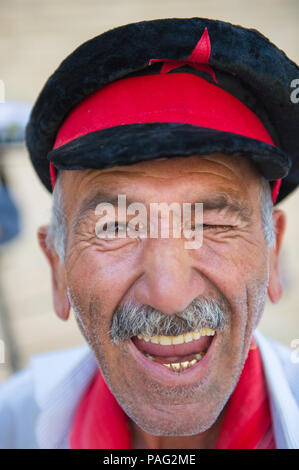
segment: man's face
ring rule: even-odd
[[[268,280],[268,252],[264,236],[259,203],[260,177],[250,162],[244,158],[218,155],[213,156],[164,159],[105,170],[63,171],[62,186],[65,212],[67,219],[67,236],[65,270],[68,294],[81,330],[94,352],[107,383],[125,412],[144,430],[154,435],[187,435],[203,432],[213,424],[225,405],[237,382],[247,355],[253,331],[257,324],[263,309]],[[188,202],[203,202],[203,243],[199,249],[186,249],[184,238],[127,238],[100,239],[95,234],[95,226],[99,218],[95,213],[97,202],[115,200],[119,194],[126,195],[128,202],[142,202],[147,208],[151,202],[181,203]],[[215,334],[181,344],[172,352],[143,338],[130,337],[118,342],[113,342],[109,333],[115,314],[124,314],[134,308],[137,325],[138,316],[149,310],[176,323],[178,313],[183,312],[197,299],[199,304],[196,315],[200,317],[201,301],[215,301],[220,308],[225,321],[214,328]],[[162,364],[190,360],[199,352],[204,352],[203,358],[188,368],[179,372]],[[152,360],[144,354],[153,343]],[[163,335],[164,331],[159,331],[160,322],[155,333]]]

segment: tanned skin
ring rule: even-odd
[[[259,202],[260,176],[253,164],[245,158],[216,154],[212,156],[162,159],[103,170],[84,170],[64,171],[62,175],[63,206],[67,223],[66,258],[62,262],[54,248],[46,245],[47,227],[41,227],[38,234],[40,245],[50,263],[52,275],[54,307],[58,316],[65,321],[69,316],[70,304],[75,307],[79,327],[92,348],[104,377],[114,395],[130,418],[132,445],[149,449],[172,448],[214,448],[229,398],[236,385],[249,350],[251,339],[262,313],[267,292],[272,302],[278,302],[282,294],[278,268],[278,259],[286,223],[282,210],[274,209],[273,216],[276,228],[275,244],[268,250],[264,235]],[[108,334],[115,308],[130,302],[151,306],[167,315],[182,311],[194,300],[202,296],[225,299],[229,307],[227,311],[227,328],[216,333],[207,366],[199,368],[198,376],[192,380],[180,379],[167,380],[149,372],[133,355],[127,340],[117,345],[111,342]],[[109,198],[124,193],[129,200],[147,204],[151,202],[203,202],[209,197],[224,195],[239,202],[244,209],[245,217],[221,210],[203,212],[205,226],[203,244],[198,250],[185,250],[184,239],[145,239],[101,240],[95,236],[96,215],[93,208],[82,215],[80,209],[86,200],[99,191]]]

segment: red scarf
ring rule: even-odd
[[[216,448],[221,449],[247,449],[262,448],[271,449],[275,448],[275,444],[266,386],[260,354],[255,341],[253,341],[241,375],[237,385],[229,401],[225,415],[217,441]],[[69,438],[70,448],[75,449],[131,449],[131,439],[127,416],[119,405],[107,386],[100,372],[98,372],[92,381],[82,399],[76,411]]]

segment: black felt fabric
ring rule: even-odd
[[[147,70],[150,58],[183,60],[189,57],[207,26],[211,42],[210,64],[216,72],[233,75],[248,90],[267,117],[267,123],[274,130],[271,134],[283,153],[290,156],[292,163],[292,169],[283,181],[278,202],[297,186],[299,179],[299,105],[291,101],[291,81],[299,77],[299,69],[283,52],[257,31],[244,28],[219,21],[199,18],[181,19],[171,18],[130,24],[109,31],[88,41],[79,47],[63,61],[56,71],[49,79],[41,92],[33,109],[26,131],[26,141],[32,162],[43,183],[51,191],[47,155],[52,149],[58,129],[70,111],[86,97],[106,84],[138,71]],[[127,150],[127,155],[136,154],[133,138],[132,148]],[[277,165],[274,160],[281,158],[277,152],[273,152],[273,166]],[[230,139],[226,145],[238,145],[235,141]],[[172,143],[177,146],[177,140]],[[231,150],[226,148],[227,154]]]
[[[242,136],[187,124],[173,123],[149,123],[145,124],[136,124],[124,125],[93,132],[72,141],[48,153],[48,160],[52,162],[57,169],[101,169],[108,168],[118,165],[128,165],[155,158],[198,155],[208,155],[220,152],[224,154],[249,157],[261,173],[270,180],[282,178],[288,173],[291,163],[289,156],[269,145],[260,141]]]

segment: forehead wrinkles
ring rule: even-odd
[[[229,192],[230,196],[241,201],[241,199],[248,200],[248,195],[250,183],[250,177],[245,180],[244,175],[244,168],[249,169],[251,163],[244,157],[238,157],[239,163],[234,166],[230,166],[230,161],[237,162],[237,157],[222,157],[219,163],[217,155],[208,157],[189,157],[166,159],[164,161],[142,162],[130,167],[116,167],[104,170],[78,170],[82,176],[78,180],[76,170],[63,172],[68,174],[66,189],[70,190],[67,207],[65,207],[67,215],[75,215],[78,206],[98,189],[103,193],[107,192],[107,196],[120,194],[133,195],[138,199],[138,192],[140,188],[140,196],[153,197],[157,197],[172,201],[174,194],[180,199],[185,200],[186,184],[191,183],[194,200],[198,197],[199,203],[201,198],[200,191],[209,191],[209,185],[216,183],[218,193]],[[172,160],[176,160],[175,164],[171,165]],[[169,185],[165,184],[165,180],[169,181]],[[190,186],[187,194],[191,194]],[[72,177],[75,176],[75,185]],[[188,164],[186,169],[186,159]],[[240,175],[241,168],[243,173]],[[177,186],[181,183],[181,187]],[[148,193],[144,193],[146,189]]]
[[[222,193],[229,192],[232,197],[239,199],[242,195],[238,182],[218,172],[205,171],[187,172],[180,173],[174,177],[159,175],[155,176],[146,174],[142,172],[131,174],[120,174],[116,173],[103,175],[95,175],[93,179],[84,184],[84,189],[78,197],[76,202],[81,203],[93,197],[98,193],[103,196],[107,193],[107,198],[120,194],[124,194],[133,200],[133,196],[146,200],[143,196],[152,196],[159,199],[164,197],[173,199],[174,194],[178,198],[182,197],[185,198],[184,193],[186,193],[186,184],[188,187],[187,193],[190,194],[192,190],[193,196],[200,195],[201,190],[209,189],[209,186],[213,185],[213,193],[217,192]]]
[[[184,174],[191,174],[203,172],[210,172],[231,180],[238,178],[243,180],[244,170],[244,166],[249,171],[257,172],[250,161],[244,157],[232,157],[224,155],[215,154],[208,157],[202,156],[180,157],[176,157],[153,160],[139,163],[128,166],[116,166],[112,168],[97,170],[93,169],[89,170],[69,170],[65,173],[72,176],[77,180],[79,175],[79,181],[75,181],[76,185],[78,191],[93,184],[97,179],[99,184],[111,184],[115,179],[117,184],[120,178],[125,181],[131,182],[134,177],[156,176],[163,179],[167,179]]]

